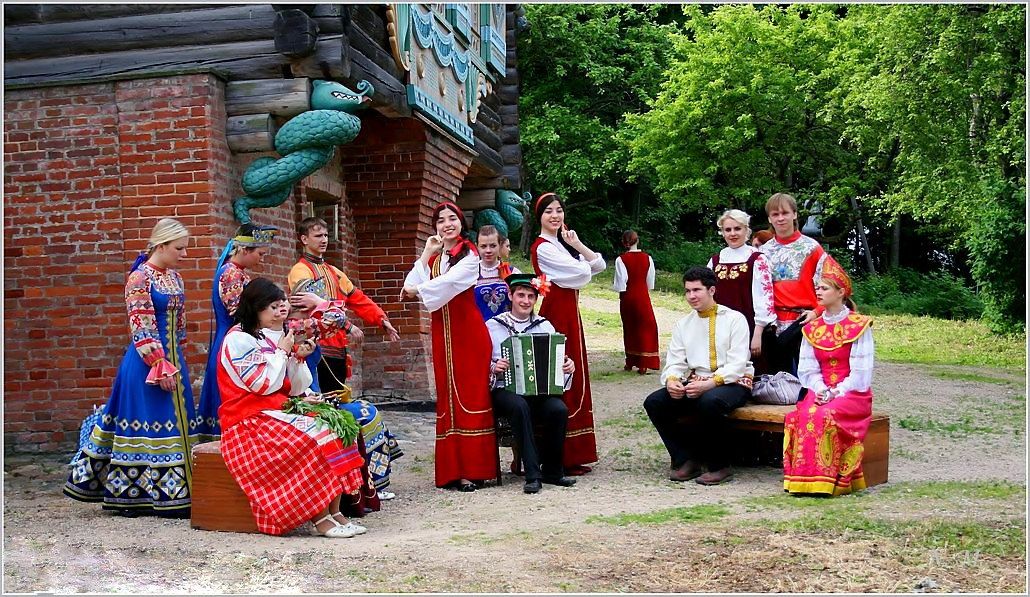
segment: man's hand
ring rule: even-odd
[[[812,321],[818,317],[818,315],[814,309],[812,310],[807,310],[803,312],[804,316],[804,320],[803,324],[806,324]]]
[[[349,335],[356,341],[362,341],[365,335],[363,331],[360,327],[356,325],[352,325]]]
[[[685,387],[679,379],[674,377],[669,377],[666,381],[666,388],[673,399],[681,399],[685,394]]]
[[[400,339],[399,333],[396,329],[388,320],[383,320],[382,326],[386,332],[388,337],[390,341],[396,341]]]
[[[493,371],[496,375],[507,371],[510,366],[508,360],[504,358],[500,358],[495,362]]]
[[[291,306],[301,309],[306,312],[310,312],[319,306],[324,301],[317,295],[310,292],[302,292],[294,294],[289,297],[289,302]]]
[[[756,326],[751,342],[750,349],[752,356],[757,357],[762,355],[762,337],[764,329],[762,326]]]
[[[570,357],[566,357],[563,365],[562,370],[564,374],[573,374],[575,371],[575,363]]]
[[[685,387],[685,392],[688,397],[694,399],[698,398],[703,393],[715,388],[716,386],[714,381],[710,379],[704,380],[695,380],[688,383]]]

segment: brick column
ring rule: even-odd
[[[381,335],[368,336],[364,346],[363,365],[364,394],[373,400],[414,399],[435,395],[431,357],[431,321],[429,313],[416,301],[398,301],[404,278],[419,255],[426,239],[435,231],[430,219],[432,210],[440,201],[456,199],[472,160],[472,155],[415,118],[390,119],[374,114],[364,115],[361,134],[354,142],[341,148],[342,176],[352,211],[355,230],[360,287],[384,308],[402,336],[398,343],[386,343]]]

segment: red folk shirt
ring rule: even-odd
[[[365,323],[381,327],[388,318],[382,308],[355,286],[341,270],[325,262],[320,258],[305,254],[292,268],[288,276],[288,283],[291,294],[298,291],[313,292],[325,300],[336,301],[344,301],[346,308],[358,315]],[[319,345],[324,348],[343,350],[349,343],[348,335],[352,326],[348,321],[343,327],[345,333],[319,339]]]
[[[761,252],[765,254],[769,262],[772,276],[774,309],[776,313],[778,326],[782,327],[796,319],[801,310],[815,309],[818,314],[824,310],[818,304],[815,292],[815,285],[821,277],[826,254],[824,250],[818,242],[796,230],[791,236],[785,238],[775,237],[760,248]]]

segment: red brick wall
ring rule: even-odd
[[[8,92],[5,97],[4,239],[5,317],[5,433],[7,449],[15,451],[49,451],[66,448],[77,439],[78,424],[90,405],[105,402],[121,357],[129,341],[123,296],[125,275],[136,254],[145,246],[151,230],[160,217],[175,216],[192,231],[189,254],[180,267],[188,291],[188,359],[195,383],[199,381],[208,336],[210,273],[225,238],[230,166],[225,142],[224,86],[211,75],[191,75]]]
[[[384,308],[402,337],[398,343],[385,342],[381,334],[367,336],[364,345],[364,392],[366,396],[390,398],[404,396],[412,398],[412,389],[435,397],[431,360],[430,316],[417,301],[397,302],[405,276],[420,253],[426,238],[435,232],[430,221],[432,209],[441,201],[456,198],[473,157],[416,119],[388,119],[374,114],[363,117],[362,131],[355,141],[342,148],[342,176],[353,215],[357,245],[357,276],[363,290]]]

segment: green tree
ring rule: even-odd
[[[649,188],[627,183],[627,148],[617,139],[625,114],[642,111],[657,93],[671,52],[668,35],[675,25],[662,24],[669,19],[671,8],[663,5],[542,4],[525,6],[531,30],[519,40],[519,65],[522,84],[520,99],[520,131],[527,177],[535,195],[552,190],[571,201],[570,225],[578,230],[589,245],[603,249],[611,246],[621,230],[637,221],[650,229],[660,229],[667,214],[649,207],[656,205]]]

